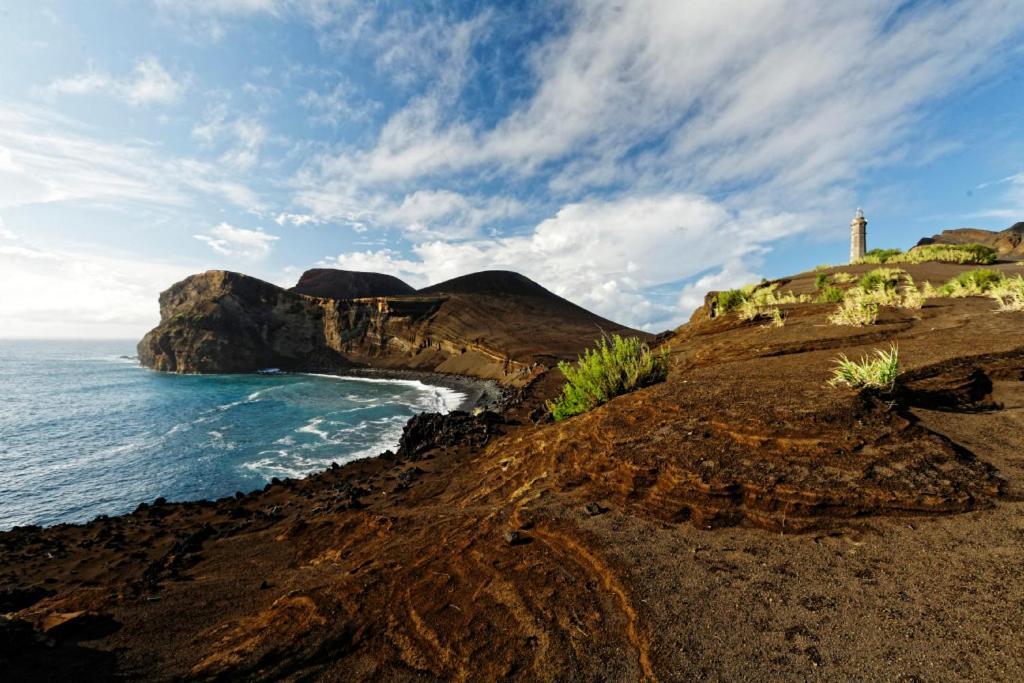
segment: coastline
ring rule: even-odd
[[[446,374],[415,370],[364,368],[345,368],[343,369],[321,371],[315,374],[334,376],[340,378],[391,380],[415,380],[427,385],[442,387],[456,391],[464,395],[463,401],[452,411],[470,412],[479,408],[485,409],[492,408],[501,398],[503,391],[502,386],[497,381],[461,375]]]

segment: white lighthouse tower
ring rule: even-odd
[[[864,257],[866,253],[866,230],[867,222],[864,216],[862,209],[858,208],[851,222],[851,241],[850,262],[855,263]]]

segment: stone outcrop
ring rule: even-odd
[[[411,294],[354,298],[314,297],[235,273],[211,270],[176,283],[160,296],[161,323],[141,340],[138,351],[141,364],[159,370],[186,373],[249,372],[271,367],[286,370],[334,370],[351,366],[417,370],[468,375],[521,385],[557,360],[574,357],[604,333],[638,333],[601,318],[557,296],[519,274],[495,271],[470,275]],[[387,282],[341,271],[305,274],[300,282],[356,283],[344,293],[352,293],[368,282]]]
[[[976,243],[991,247],[996,251],[1000,258],[1015,260],[1024,258],[1024,222],[1019,222],[1004,230],[999,232],[975,228],[962,228],[946,230],[931,237],[922,238],[916,246],[931,244],[963,244]]]

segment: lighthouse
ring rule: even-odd
[[[864,257],[866,253],[866,228],[867,222],[864,216],[862,209],[858,208],[851,222],[851,240],[850,263],[855,263]]]

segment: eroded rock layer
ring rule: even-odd
[[[869,329],[829,325],[830,304],[786,304],[783,328],[703,312],[675,332],[658,338],[671,355],[668,379],[558,424],[544,419],[543,403],[561,388],[557,372],[542,373],[508,399],[500,414],[419,417],[406,427],[401,450],[212,502],[142,504],[133,514],[46,529],[26,528],[0,534],[0,666],[8,676],[161,680],[801,680],[805,678],[931,680],[1022,680],[1024,512],[1024,312],[996,312],[991,299],[932,299],[919,311],[887,309]],[[887,395],[827,385],[838,354],[855,358],[896,341],[903,362],[898,391]],[[940,282],[967,268],[949,264],[907,265],[916,282]],[[395,342],[360,332],[350,347],[368,355]],[[378,329],[371,309],[351,313],[346,329]],[[783,290],[812,292],[815,272],[786,279]],[[432,313],[409,311],[409,319],[437,320],[450,297]],[[1024,267],[1001,264],[1012,275]]]
[[[620,333],[641,334],[585,311],[518,274],[496,272],[459,277],[450,288],[443,283],[420,293],[347,299],[307,296],[238,273],[212,271],[189,277],[160,295],[161,324],[142,339],[138,348],[141,363],[158,370],[188,373],[249,372],[272,367],[291,370],[337,369],[352,366],[409,369],[469,375],[521,385],[562,358],[573,358],[603,334]],[[320,269],[306,281],[324,281],[329,273]]]

